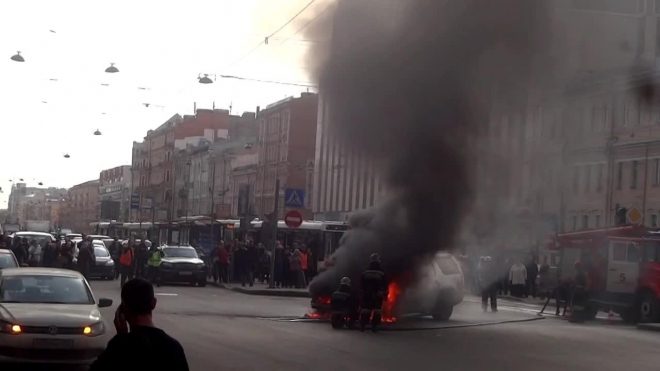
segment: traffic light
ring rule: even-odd
[[[614,221],[617,226],[623,225],[627,224],[627,211],[628,211],[626,207],[619,207],[616,212],[615,215],[615,219]]]

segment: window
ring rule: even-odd
[[[145,176],[141,176],[140,182],[140,186],[145,186],[146,184],[146,178]]]
[[[642,242],[643,252],[643,261],[648,262],[655,262],[659,260],[658,257],[658,253],[660,250],[660,244],[657,242]]]
[[[601,217],[600,215],[595,215],[595,227],[598,228],[602,225],[600,223]]]
[[[655,159],[654,162],[654,173],[653,184],[656,185],[660,185],[660,159]]]
[[[587,165],[585,168],[585,192],[587,192],[590,190],[591,166],[592,165]]]
[[[612,260],[617,261],[626,261],[627,244],[626,243],[618,242],[613,242],[612,245]]]
[[[618,163],[617,178],[617,189],[622,189],[623,173],[623,163],[621,162]]]
[[[573,231],[577,230],[577,216],[573,216],[572,219],[572,229]]]
[[[584,231],[584,229],[588,229],[589,216],[587,215],[583,215],[582,218],[582,222],[581,227]]]
[[[602,189],[602,182],[604,166],[603,164],[599,164],[597,168],[597,176],[596,189],[597,191],[601,191]]]
[[[658,215],[656,214],[652,214],[651,217],[651,227],[656,228],[658,227]]]
[[[631,189],[633,189],[637,188],[637,175],[638,161],[632,161],[631,172]]]
[[[576,192],[578,191],[579,181],[579,167],[576,166],[574,169],[573,180],[573,191]]]
[[[165,175],[165,182],[170,182],[170,170],[166,170]]]
[[[635,243],[628,243],[627,246],[627,257],[626,257],[628,262],[639,262],[640,259],[638,251],[638,245]]]

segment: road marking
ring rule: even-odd
[[[155,295],[160,296],[178,296],[178,294],[174,293],[155,293]]]

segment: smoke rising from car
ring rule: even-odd
[[[367,265],[369,256],[375,252],[381,256],[383,269],[391,276],[397,276],[429,260],[438,250],[452,250],[466,212],[471,209],[475,193],[474,183],[478,157],[484,155],[483,138],[488,135],[488,123],[493,97],[497,96],[498,104],[513,105],[524,101],[532,85],[539,84],[535,69],[552,67],[543,59],[545,39],[549,34],[544,2],[524,0],[406,0],[339,0],[335,14],[330,54],[310,52],[308,57],[316,64],[318,55],[327,56],[317,77],[330,124],[329,131],[336,136],[344,153],[358,153],[364,161],[378,169],[379,180],[385,183],[385,198],[377,206],[354,213],[350,220],[352,229],[345,234],[333,258],[334,266],[316,277],[309,286],[312,296],[326,294],[335,289],[342,276],[355,278]]]

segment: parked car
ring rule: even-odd
[[[206,276],[207,271],[204,261],[200,259],[195,249],[191,246],[171,246],[163,245],[161,248],[164,254],[160,270],[160,275],[161,283],[174,282],[188,282],[193,285],[197,284],[201,287],[206,286]]]

